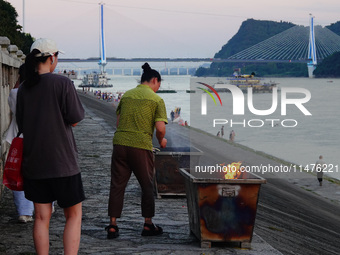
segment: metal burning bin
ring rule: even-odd
[[[190,229],[201,242],[201,248],[211,247],[211,242],[230,242],[239,244],[243,248],[250,248],[253,233],[260,187],[262,183],[266,183],[265,179],[250,173],[243,173],[242,179],[203,178],[197,178],[191,174],[189,169],[180,169],[181,174],[185,177],[185,183],[187,198]]]
[[[185,196],[185,188],[184,179],[178,170],[181,168],[190,168],[190,162],[198,166],[200,157],[203,153],[198,149],[194,147],[168,147],[166,148],[160,148],[155,151],[155,161],[156,181],[155,181],[157,196],[159,198],[166,195],[180,195]]]

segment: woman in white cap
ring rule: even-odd
[[[64,254],[77,254],[79,248],[81,228],[82,202],[85,198],[79,167],[77,161],[77,149],[71,128],[84,118],[84,111],[73,84],[68,78],[52,73],[57,65],[59,51],[54,41],[47,39],[38,39],[32,44],[30,54],[26,56],[25,67],[26,80],[19,88],[17,100],[17,121],[19,130],[24,134],[24,146],[22,168],[24,184],[25,197],[34,202],[35,214],[35,219],[33,231],[33,238],[37,254],[49,254],[49,226],[52,210],[52,202],[57,201],[58,205],[63,209],[66,220],[63,239],[64,245]]]

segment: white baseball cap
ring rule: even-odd
[[[42,52],[34,56],[37,56],[35,57],[52,56],[57,52],[64,53],[63,51],[59,50],[55,42],[52,40],[45,38],[38,38],[32,45],[30,51],[31,52],[35,49],[40,50],[38,51]]]

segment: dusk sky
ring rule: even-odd
[[[340,20],[340,0],[334,0],[302,0],[298,1],[294,0],[279,1],[265,0],[254,1],[250,0],[237,1],[215,0],[173,0],[169,1],[159,0],[126,0],[122,1],[114,0],[105,0],[104,15],[107,56],[131,58],[136,57],[167,57],[174,58],[195,57],[212,58],[221,48],[238,30],[242,22],[249,18],[262,20],[285,21],[300,25],[309,26],[309,12],[315,16],[315,24],[325,26]],[[46,37],[55,40],[60,48],[66,53],[62,58],[86,58],[99,56],[99,0],[25,0],[25,31],[29,33],[36,38]],[[23,0],[8,0],[17,11],[19,24],[23,25]]]

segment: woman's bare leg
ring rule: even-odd
[[[66,220],[66,225],[65,223],[63,242],[64,240],[64,253],[65,255],[69,255],[78,254],[79,247],[80,243],[81,230],[82,212],[82,203],[79,203],[75,205],[67,208],[64,208],[64,213]]]
[[[49,228],[50,220],[52,212],[52,204],[50,203],[44,204],[38,203],[34,203],[35,213],[35,217],[33,231],[33,236],[35,248],[38,255],[48,255],[49,253]]]

